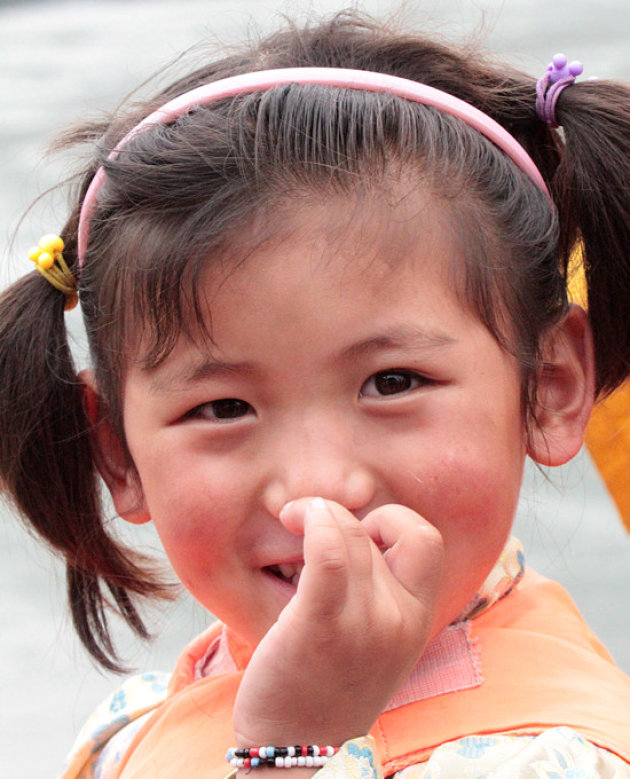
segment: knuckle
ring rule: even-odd
[[[325,548],[319,552],[317,564],[322,571],[330,573],[339,573],[344,572],[347,568],[347,562],[346,557],[342,550],[333,548]]]

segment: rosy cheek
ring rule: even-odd
[[[436,525],[440,530],[455,526],[462,530],[478,530],[480,523],[492,525],[496,522],[511,521],[518,497],[521,465],[517,462],[507,464],[494,457],[488,457],[482,446],[455,446],[423,464],[412,473],[409,482],[419,512]]]

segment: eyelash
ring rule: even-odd
[[[394,369],[374,373],[362,386],[360,392],[360,397],[371,397],[388,398],[406,394],[420,387],[431,383],[430,379],[413,371]],[[186,414],[186,418],[197,418],[208,417],[208,409],[212,412],[210,416],[211,420],[217,422],[227,422],[244,418],[254,411],[253,407],[247,402],[237,398],[223,398],[199,405]],[[372,382],[377,391],[372,394],[366,390]],[[401,387],[401,378],[406,385]]]
[[[362,386],[360,392],[360,397],[371,397],[388,398],[406,394],[430,383],[430,379],[413,371],[401,369],[389,369],[391,370],[380,371],[372,375]],[[373,394],[369,394],[365,389],[372,383],[377,391]],[[400,379],[407,385],[401,388]],[[379,381],[382,383],[379,388]],[[393,389],[393,391],[383,391]]]
[[[213,412],[210,418],[216,422],[227,422],[248,416],[253,410],[250,404],[237,398],[222,398],[217,400],[202,404],[194,408],[186,414],[186,418],[197,418],[208,417],[207,410],[211,410]],[[217,414],[218,409],[229,412],[223,415]],[[234,411],[242,412],[244,413],[233,413]]]

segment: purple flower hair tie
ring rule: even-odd
[[[574,83],[576,77],[584,72],[582,62],[575,61],[568,64],[565,54],[556,54],[542,78],[538,80],[536,88],[536,109],[538,117],[544,122],[552,127],[559,127],[555,111],[558,98],[563,89]]]

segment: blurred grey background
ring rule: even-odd
[[[2,235],[1,287],[29,269],[25,253],[41,234],[55,231],[65,222],[65,200],[58,195],[39,200],[22,221],[23,214],[36,197],[72,172],[72,160],[66,156],[47,158],[44,149],[57,132],[72,122],[116,105],[122,97],[185,49],[202,41],[235,42],[252,29],[267,30],[279,24],[281,12],[294,16],[345,8],[344,0],[297,4],[270,0],[43,0],[36,2],[0,2],[0,228]],[[74,639],[65,606],[64,575],[59,563],[29,537],[8,510],[0,505],[0,776],[10,779],[39,779],[56,776],[78,729],[99,700],[117,683],[115,679],[96,670]],[[630,672],[630,540],[586,455],[547,476],[528,468],[515,532],[526,545],[529,563],[566,585],[589,621],[625,670]],[[584,62],[586,76],[630,78],[630,5],[627,0],[503,0],[406,2],[403,13],[410,24],[427,26],[454,39],[477,30],[491,50],[534,74],[541,73],[553,54],[559,51]],[[139,646],[122,637],[125,656],[136,669],[170,669],[181,647],[211,619],[184,596],[174,607],[152,613],[148,622],[160,639],[148,646]],[[400,4],[368,0],[358,6],[379,16],[392,12]],[[133,543],[158,550],[150,529],[133,527]],[[70,315],[73,330],[80,331],[77,311]]]

